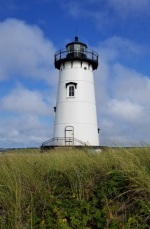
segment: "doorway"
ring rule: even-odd
[[[65,129],[65,145],[74,145],[74,127],[72,126],[66,126]]]

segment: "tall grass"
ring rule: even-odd
[[[55,228],[118,228],[140,228],[149,228],[150,220],[150,147],[144,147],[142,148],[134,148],[130,149],[122,148],[108,148],[99,153],[94,152],[89,149],[81,150],[74,149],[66,150],[55,150],[42,154],[38,150],[24,151],[16,151],[0,155],[0,212],[1,228],[4,229]]]

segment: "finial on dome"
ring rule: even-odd
[[[78,36],[75,36],[75,41],[78,41]]]

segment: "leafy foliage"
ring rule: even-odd
[[[105,228],[116,229],[129,229],[131,228],[148,229],[150,224],[150,148],[136,148],[132,149],[116,148],[114,149],[110,148],[106,149],[100,153],[93,152],[88,149],[80,150],[51,151],[48,153],[41,154],[36,150],[20,152],[19,151],[3,154],[1,154],[0,181],[0,220],[2,229],[24,229],[29,228],[40,229],[46,229],[50,228],[55,229],[91,229]]]

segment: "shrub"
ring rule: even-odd
[[[18,150],[10,153],[1,154],[0,169],[0,211],[1,229],[18,229],[39,228],[43,229],[47,228],[62,229],[76,228],[87,229],[107,228],[116,229],[130,228],[149,229],[150,220],[150,149],[146,148],[135,148],[131,149],[119,148],[108,148],[100,153],[95,153],[87,148],[86,150],[78,150],[74,149],[65,151],[55,150],[48,153],[40,154],[39,151],[34,150],[22,152]]]

